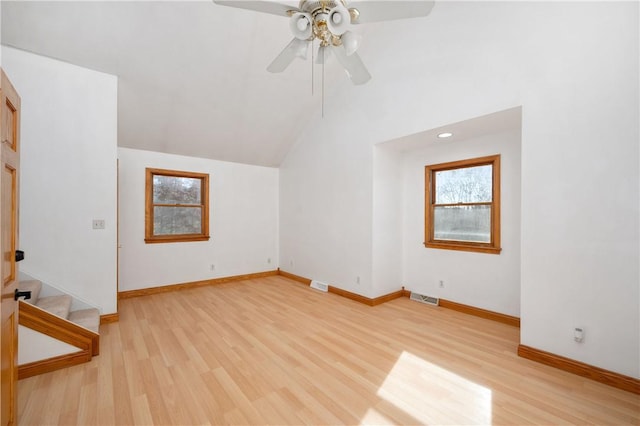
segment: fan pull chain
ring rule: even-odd
[[[312,97],[314,94],[314,65],[315,61],[314,54],[314,50],[313,39],[310,44],[311,46],[311,91]]]
[[[323,49],[322,53],[323,57],[322,66],[322,82],[321,91],[322,89],[321,98],[321,115],[323,119],[324,117],[324,104],[325,80],[325,71],[326,53]]]

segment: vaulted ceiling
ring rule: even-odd
[[[312,96],[311,61],[296,60],[283,74],[270,74],[265,68],[291,39],[288,21],[278,16],[221,6],[207,0],[178,2],[152,1],[100,1],[2,2],[2,44],[118,76],[118,146],[268,166],[278,166],[311,117],[317,117],[321,103],[319,66],[315,71],[315,90]],[[359,25],[358,31],[365,39],[359,51],[365,63],[374,55],[384,55],[366,41],[366,34],[385,25],[398,25],[394,22]],[[346,75],[335,61],[325,67],[325,87],[349,83]],[[295,7],[298,1],[286,1]],[[427,18],[414,18],[406,21],[414,21]],[[377,70],[371,69],[374,79]],[[395,35],[402,40],[402,32]]]

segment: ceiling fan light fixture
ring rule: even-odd
[[[341,36],[341,40],[345,50],[347,56],[350,56],[356,52],[359,47],[362,38],[361,35],[348,31]]]
[[[349,10],[341,3],[338,3],[334,8],[329,11],[327,22],[327,25],[330,32],[335,35],[341,35],[345,33],[350,28],[351,24],[351,19]]]
[[[307,13],[297,12],[292,15],[290,19],[290,28],[294,36],[295,37],[300,40],[305,40],[309,39],[312,35],[313,30],[312,25],[312,19],[311,15]]]

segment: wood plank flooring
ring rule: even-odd
[[[281,276],[258,279],[123,300],[120,304],[120,322],[101,325],[101,354],[89,363],[19,381],[19,423],[23,425],[80,425],[318,424],[640,424],[640,396],[517,357],[518,328],[440,308],[424,305],[402,298],[372,308],[332,294],[319,293]]]

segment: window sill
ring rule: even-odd
[[[197,236],[177,236],[159,237],[145,238],[145,244],[163,243],[186,242],[208,241],[211,238],[208,236],[199,235]]]
[[[484,253],[491,254],[500,254],[502,249],[499,247],[494,247],[489,245],[469,243],[467,244],[452,242],[426,242],[424,244],[426,248],[444,249],[449,250],[463,251]]]

